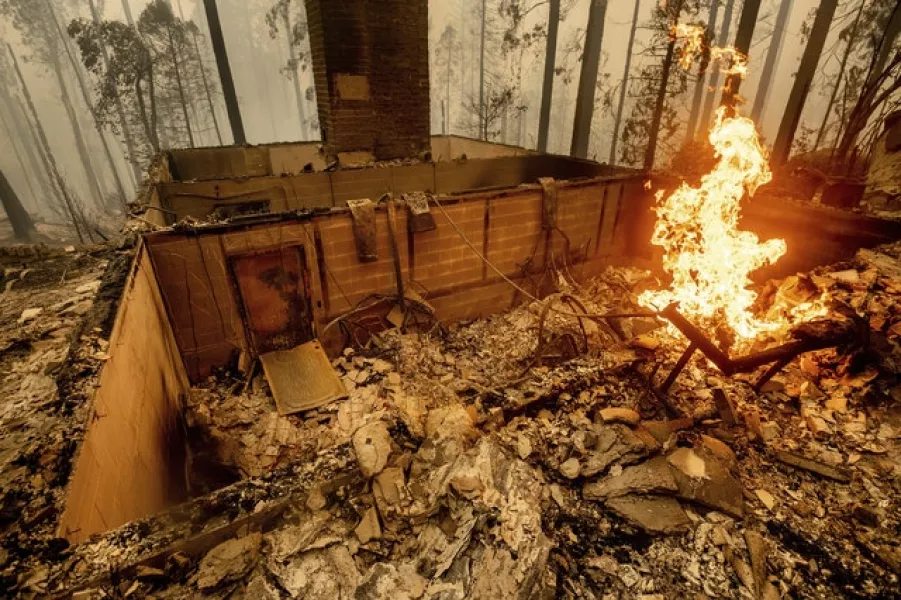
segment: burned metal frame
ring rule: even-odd
[[[779,346],[736,358],[731,358],[714,343],[697,327],[677,311],[677,304],[673,303],[661,310],[659,315],[669,321],[691,342],[657,391],[666,393],[678,377],[694,353],[699,350],[726,375],[753,371],[762,366],[770,365],[768,369],[756,379],[752,387],[758,393],[764,384],[768,381],[797,356],[807,352],[833,347],[852,341],[854,332],[846,330],[824,338],[812,338],[788,342]]]

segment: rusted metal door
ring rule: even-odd
[[[312,320],[309,291],[309,278],[302,246],[291,246],[274,250],[232,257],[232,266],[243,307],[245,323],[254,349],[257,354],[278,350],[289,349],[313,339]]]

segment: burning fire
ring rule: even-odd
[[[680,51],[679,64],[685,70],[690,69],[695,60],[703,53],[705,38],[705,29],[699,25],[693,25],[678,23],[673,27],[671,32],[674,38],[684,43]],[[733,47],[727,47],[711,46],[710,51],[710,62],[715,63],[720,63],[720,71],[727,75],[737,75],[742,78],[746,77],[748,70],[748,61],[746,56]]]
[[[751,196],[772,178],[765,149],[761,144],[753,120],[742,117],[727,117],[725,107],[718,109],[709,137],[718,160],[713,170],[703,176],[697,188],[684,183],[666,198],[662,190],[657,193],[657,220],[651,242],[664,249],[663,266],[673,279],[669,289],[643,292],[638,299],[641,304],[658,310],[673,302],[678,302],[680,312],[702,327],[717,332],[725,326],[734,337],[737,347],[746,346],[760,335],[784,330],[796,319],[812,318],[821,311],[822,304],[817,302],[794,307],[782,307],[769,311],[769,318],[758,318],[750,311],[758,295],[751,288],[750,273],[779,259],[786,251],[785,240],[773,239],[763,242],[752,232],[739,230],[740,202],[746,192]],[[731,58],[731,68],[742,77],[747,70],[746,58],[732,48],[711,48],[711,56],[719,60]],[[674,34],[684,31],[688,36],[687,47],[693,60],[698,28],[680,29],[676,27]]]

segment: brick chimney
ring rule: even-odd
[[[377,160],[419,157],[430,148],[428,32],[428,0],[305,0],[322,138],[326,154],[332,158],[344,153],[369,153]]]

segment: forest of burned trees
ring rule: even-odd
[[[764,136],[775,166],[797,161],[829,174],[860,176],[886,117],[901,106],[901,0],[624,0],[616,5],[608,0],[457,0],[433,5],[429,24],[432,133],[466,136],[640,168],[691,171],[691,161],[702,154],[715,108],[726,103],[756,121],[773,123]],[[0,134],[11,143],[5,190],[15,178],[17,192],[2,194],[7,214],[69,222],[79,238],[88,241],[97,237],[97,223],[111,214],[124,214],[126,202],[134,198],[152,158],[169,148],[320,138],[304,2],[293,0],[0,0],[0,17],[13,38],[0,51]],[[750,55],[754,71],[745,82],[724,75],[722,63],[710,60],[709,47],[733,45]],[[682,43],[671,34],[677,22],[702,27],[706,49],[688,66],[678,60]],[[233,29],[218,48],[207,17],[211,5]],[[220,53],[228,45],[231,69],[223,73]],[[245,121],[238,135],[231,117],[239,112]],[[222,87],[239,88],[230,106]],[[30,223],[18,222],[18,230],[26,237]],[[629,35],[610,35],[614,25]]]

